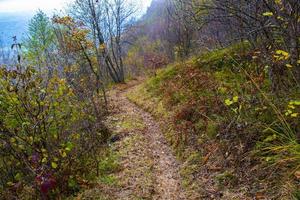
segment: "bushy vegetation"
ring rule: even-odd
[[[0,194],[5,199],[47,199],[62,198],[74,194],[84,187],[93,183],[98,176],[106,177],[101,170],[101,160],[106,158],[106,144],[110,134],[103,122],[107,112],[107,102],[104,76],[100,68],[88,30],[79,22],[68,16],[56,16],[51,20],[40,10],[30,22],[28,37],[21,44],[15,36],[12,48],[12,56],[6,65],[1,63],[0,72],[0,138],[1,156],[0,167],[1,171]]]
[[[55,75],[46,82],[38,74],[34,69],[28,68],[21,70],[9,70],[2,68],[0,72],[1,92],[0,98],[1,116],[0,120],[1,142],[1,193],[8,199],[16,197],[28,199],[37,196],[61,196],[65,193],[76,191],[80,188],[80,182],[87,178],[92,174],[97,175],[101,143],[105,142],[109,135],[105,128],[99,119],[100,116],[95,113],[93,105],[90,99],[86,98],[81,98],[64,79]],[[31,195],[26,197],[21,195]]]

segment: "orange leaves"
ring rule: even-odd
[[[60,16],[54,16],[52,19],[53,23],[59,24],[63,25],[70,26],[74,24],[75,24],[74,19],[72,17],[68,16],[58,17]]]
[[[91,48],[93,47],[93,43],[88,39],[88,34],[91,32],[86,28],[85,28],[83,23],[81,22],[76,22],[72,17],[68,16],[58,17],[60,16],[56,16],[51,20],[56,24],[62,26],[61,32],[62,32],[63,41],[61,41],[65,44],[63,44],[69,52],[75,52]]]

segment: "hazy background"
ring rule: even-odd
[[[19,40],[26,35],[27,25],[29,20],[31,19],[38,9],[42,10],[50,16],[55,12],[60,12],[65,9],[72,0],[12,0],[0,0],[0,42],[0,46],[10,46],[12,43],[12,37],[16,35]],[[139,14],[145,13],[147,8],[150,4],[152,0],[135,0],[140,9]]]

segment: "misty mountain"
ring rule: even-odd
[[[27,13],[21,14],[16,14],[0,13],[0,36],[1,46],[10,46],[12,43],[12,38],[13,36],[17,36],[18,40],[20,40],[25,36],[27,28],[28,23],[32,16],[32,14],[25,14]]]

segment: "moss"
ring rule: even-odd
[[[121,124],[122,128],[126,129],[127,130],[142,129],[146,126],[144,125],[142,120],[140,119],[132,118],[128,117],[130,118],[126,118],[124,121],[123,120]]]
[[[204,131],[206,126],[206,122],[204,120],[200,119],[199,121],[195,123],[195,130],[197,134],[199,134]]]
[[[241,55],[242,55],[249,50],[250,46],[248,42],[244,42],[242,43],[238,43],[226,48],[220,49],[205,53],[199,56],[195,61],[196,62],[198,66],[213,69],[220,69],[231,68],[235,65],[241,60]]]
[[[223,71],[218,71],[214,73],[214,77],[215,77],[217,81],[221,83],[221,84],[220,88],[219,86],[220,94],[226,94],[226,93],[234,91],[238,93],[243,93],[242,86],[246,81],[245,75],[242,75],[242,73],[233,73],[232,71],[228,70],[221,70]]]
[[[229,184],[232,185],[235,183],[236,183],[237,179],[237,177],[233,174],[234,173],[230,171],[226,171],[222,173],[217,175],[216,177],[216,181],[217,180],[220,187],[222,187]]]
[[[119,158],[118,154],[111,152],[110,151],[106,158],[104,159],[102,159],[99,163],[99,171],[101,175],[105,175],[110,174],[118,170],[119,169],[118,156]]]
[[[118,184],[118,180],[116,176],[114,175],[104,175],[106,176],[101,176],[100,179],[101,182],[105,184],[110,186],[114,186]]]
[[[145,124],[144,124],[142,119],[140,117],[136,116],[122,116],[124,115],[120,116],[120,120],[117,122],[116,122],[115,126],[119,126],[122,130],[131,131],[137,129],[143,129],[145,128]]]
[[[211,139],[215,139],[216,136],[218,132],[218,124],[216,122],[212,121],[208,121],[207,123],[206,132],[207,136]]]
[[[196,151],[191,153],[190,154],[186,159],[181,169],[180,168],[180,173],[183,179],[183,186],[186,188],[191,188],[192,185],[194,181],[194,174],[198,172],[200,166],[203,159],[203,158],[200,152]]]
[[[187,162],[190,164],[198,164],[202,162],[202,158],[203,158],[200,152],[196,151],[190,154],[190,156],[186,159],[186,163]]]

